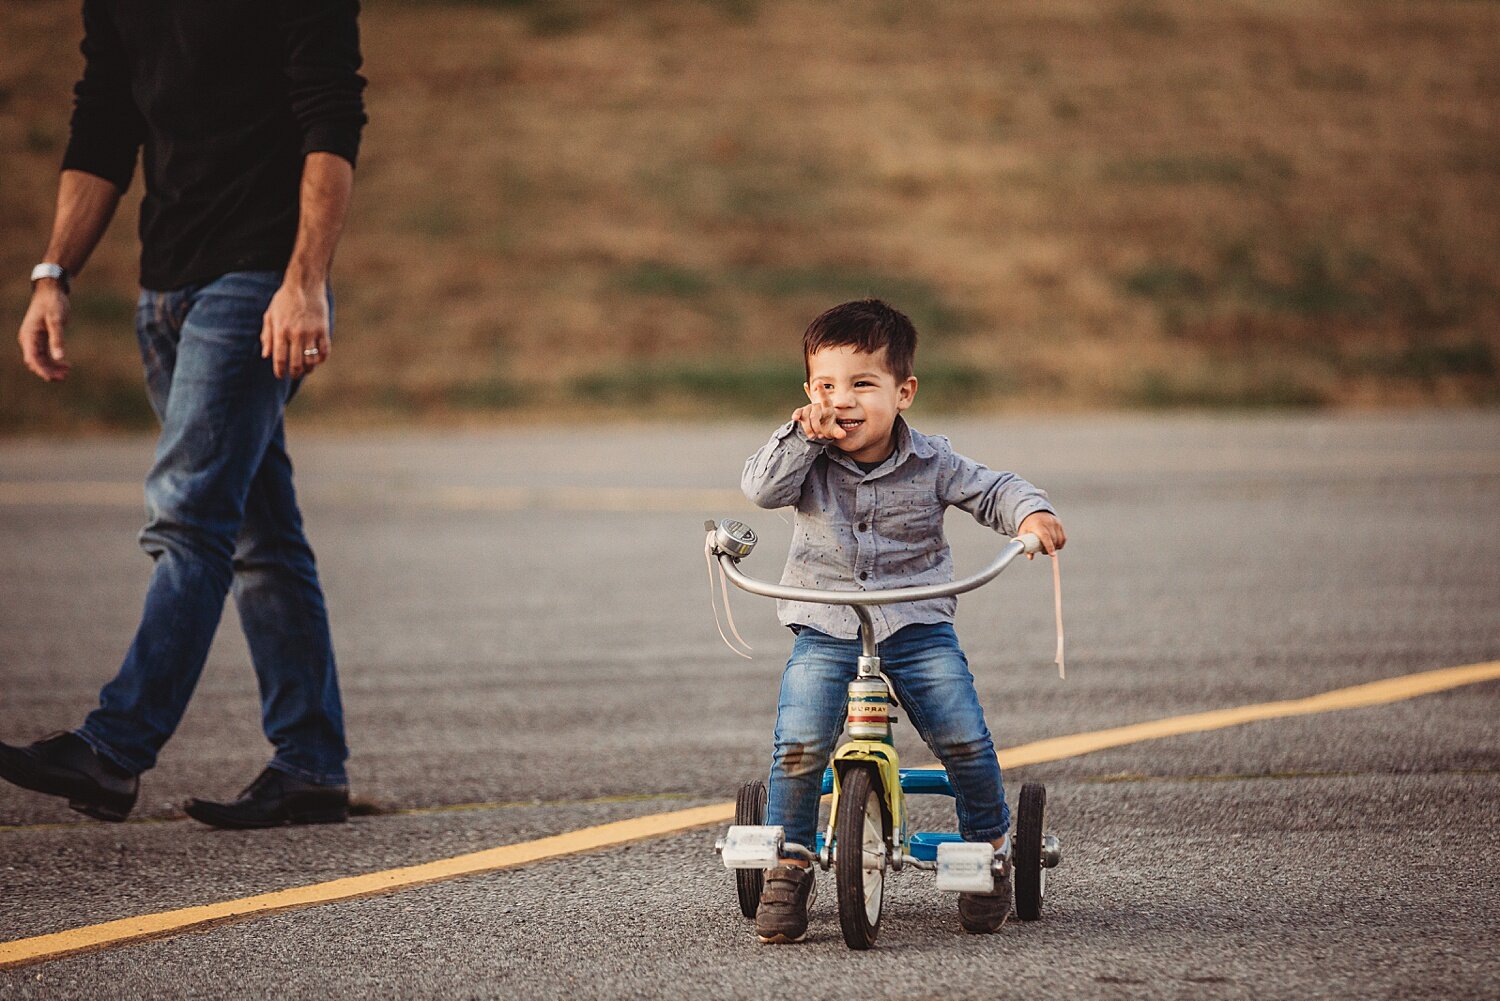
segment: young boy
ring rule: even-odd
[[[830,589],[881,589],[950,581],[953,566],[941,523],[945,507],[958,505],[984,524],[1012,535],[1033,532],[1050,555],[1063,547],[1066,537],[1043,492],[1012,473],[996,472],[955,453],[945,438],[920,435],[899,415],[912,404],[918,385],[912,370],[917,333],[908,317],[877,299],[840,304],[814,320],[803,336],[808,402],[745,465],[743,492],[761,508],[796,507],[794,534],[782,584]],[[911,721],[945,767],[953,785],[961,835],[968,841],[988,841],[1001,851],[1010,825],[998,761],[968,666],[952,627],[956,598],[870,607],[883,669]],[[797,634],[781,685],[766,824],[784,826],[788,843],[814,845],[822,777],[844,723],[847,685],[855,677],[860,646],[857,615],[849,607],[782,601],[778,618]],[[762,943],[796,942],[805,936],[815,876],[805,859],[784,858],[768,872],[755,924]],[[1008,880],[991,895],[962,894],[958,905],[964,930],[983,934],[998,929],[1010,912],[1011,888]]]

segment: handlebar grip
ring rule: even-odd
[[[1035,533],[1026,533],[1017,537],[1017,541],[1021,542],[1024,547],[1023,551],[1027,556],[1042,551],[1043,547],[1040,539]]]

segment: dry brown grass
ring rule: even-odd
[[[938,401],[974,407],[1366,405],[1500,401],[1500,3],[1480,2],[1102,0],[1098,2],[591,2],[405,3],[371,0],[363,21],[371,111],[353,221],[340,256],[338,357],[308,385],[306,409],[342,419],[461,415],[544,407],[673,410],[781,409],[796,399],[796,337],[812,314],[842,297],[878,293],[911,310],[925,336],[918,367]],[[0,9],[0,200],[6,273],[21,277],[43,244],[76,56],[76,5],[28,0]],[[0,427],[128,422],[144,415],[128,322],[134,250],[123,218],[81,283],[76,385],[57,393],[31,384],[15,365],[0,370]],[[18,319],[25,287],[13,279],[0,305]]]

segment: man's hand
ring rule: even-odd
[[[62,266],[68,274],[77,277],[108,225],[122,193],[112,182],[80,170],[66,169],[60,173],[56,210],[51,237],[41,260]],[[34,283],[31,299],[18,336],[25,366],[47,382],[57,382],[65,378],[70,368],[65,356],[64,335],[69,316],[69,297],[57,279],[43,278]]]
[[[25,365],[39,377],[49,382],[57,382],[65,378],[70,368],[65,356],[64,333],[69,314],[69,299],[57,281],[50,279],[43,279],[37,282],[28,308],[21,325],[18,337]]]
[[[1064,547],[1066,542],[1066,535],[1061,522],[1051,512],[1039,511],[1026,517],[1018,527],[1018,535],[1030,533],[1037,535],[1041,542],[1043,550],[1049,555],[1053,555]],[[1029,554],[1027,559],[1032,559],[1035,554]]]
[[[277,379],[285,377],[300,378],[327,360],[331,349],[329,337],[329,315],[326,287],[322,282],[312,289],[289,279],[275,293],[264,316],[260,338],[263,358],[271,358]]]
[[[305,156],[301,183],[298,232],[281,286],[273,297],[264,316],[261,334],[262,358],[271,358],[276,377],[300,378],[328,360],[331,348],[329,333],[328,277],[335,247],[346,215],[353,179],[353,164],[335,153],[316,151]]]
[[[816,440],[830,440],[841,439],[847,436],[847,432],[838,426],[836,411],[826,390],[818,389],[818,399],[794,411],[792,417],[799,425],[808,438]]]

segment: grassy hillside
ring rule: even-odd
[[[363,22],[371,114],[350,229],[339,258],[337,356],[308,384],[298,409],[334,420],[445,419],[539,411],[595,416],[630,408],[685,414],[780,411],[794,404],[800,375],[795,339],[813,313],[841,298],[878,293],[918,320],[923,407],[1346,406],[1500,402],[1500,3],[1362,0],[1060,0],[1050,3],[945,0],[443,3],[369,0]],[[21,0],[0,6],[0,257],[4,327],[12,332],[25,304],[25,273],[43,247],[77,57],[77,3]],[[0,429],[148,423],[131,332],[134,210],[123,213],[76,295],[75,376],[66,387],[43,387],[15,364],[0,365]]]

